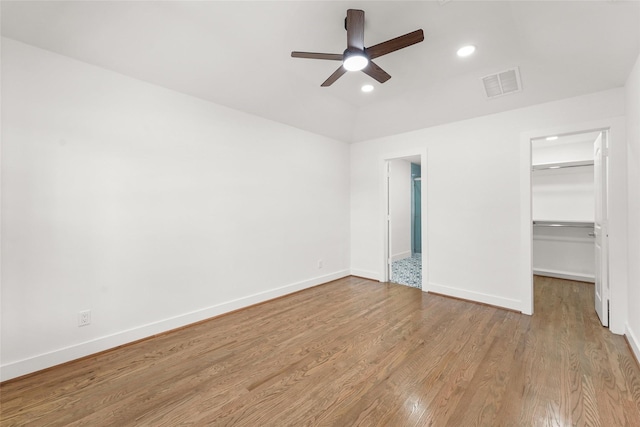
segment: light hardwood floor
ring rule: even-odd
[[[531,317],[500,309],[423,293],[419,289],[350,277],[128,346],[1,385],[1,425],[171,426],[180,425],[287,426],[569,426],[640,426],[640,370],[623,338],[600,326],[593,310],[593,284],[537,277],[535,281],[535,315]]]

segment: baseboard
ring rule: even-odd
[[[482,303],[507,309],[520,312],[525,312],[522,306],[522,302],[518,300],[500,297],[493,295],[475,292],[443,285],[437,284],[430,282],[426,291],[440,294],[470,301]]]
[[[637,335],[633,332],[628,324],[626,326],[625,336],[631,348],[638,363],[640,363],[640,341]]]
[[[391,259],[393,260],[391,261],[396,261],[407,258],[410,258],[412,254],[411,251],[407,251],[392,255]]]
[[[160,334],[236,310],[260,303],[311,287],[349,276],[351,273],[348,269],[265,291],[166,319],[98,338],[85,342],[0,366],[0,381],[4,381],[22,376],[117,347]]]
[[[382,282],[384,280],[382,276],[379,272],[375,272],[371,271],[356,269],[351,269],[350,271],[350,275]]]
[[[595,277],[591,275],[584,274],[571,272],[562,271],[546,269],[537,269],[533,268],[533,274],[535,275],[551,277],[571,280],[578,281],[595,283]]]

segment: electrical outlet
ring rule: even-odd
[[[91,311],[89,310],[83,310],[85,311],[80,311],[78,314],[78,326],[80,327],[89,325],[91,322]]]
[[[322,260],[318,260],[317,266],[318,264],[318,269],[322,269],[323,267],[323,260],[321,259]]]

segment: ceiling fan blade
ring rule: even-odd
[[[312,52],[303,52],[293,51],[291,54],[292,57],[301,58],[313,59],[332,60],[343,61],[343,54],[316,53]]]
[[[364,10],[348,9],[347,12],[346,26],[347,32],[347,47],[360,50],[364,50]]]
[[[341,65],[326,81],[322,83],[321,87],[326,87],[331,85],[339,78],[348,71],[343,67]]]
[[[370,47],[365,50],[371,59],[373,59],[412,45],[424,41],[424,34],[422,29],[412,32],[381,43]]]
[[[390,75],[377,65],[370,60],[369,63],[362,71],[376,80],[381,83],[384,83],[392,77]]]

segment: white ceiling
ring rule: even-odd
[[[640,52],[640,2],[636,1],[530,1],[452,1],[442,4],[437,1],[296,1],[260,2],[236,1],[134,1],[18,2],[2,1],[2,35],[158,85],[336,139],[349,142],[365,140],[578,95],[622,86]],[[382,85],[360,72],[348,73],[327,89],[319,86],[338,66],[338,62],[290,58],[291,50],[340,53],[347,47],[344,20],[348,7],[365,10],[365,45],[369,46],[420,28],[424,29],[425,41],[375,60],[393,78]],[[519,65],[524,91],[490,100],[485,98],[480,77]],[[457,47],[469,43],[477,45],[477,54],[463,60],[456,56]],[[359,88],[365,82],[374,83],[375,91],[365,95]]]

